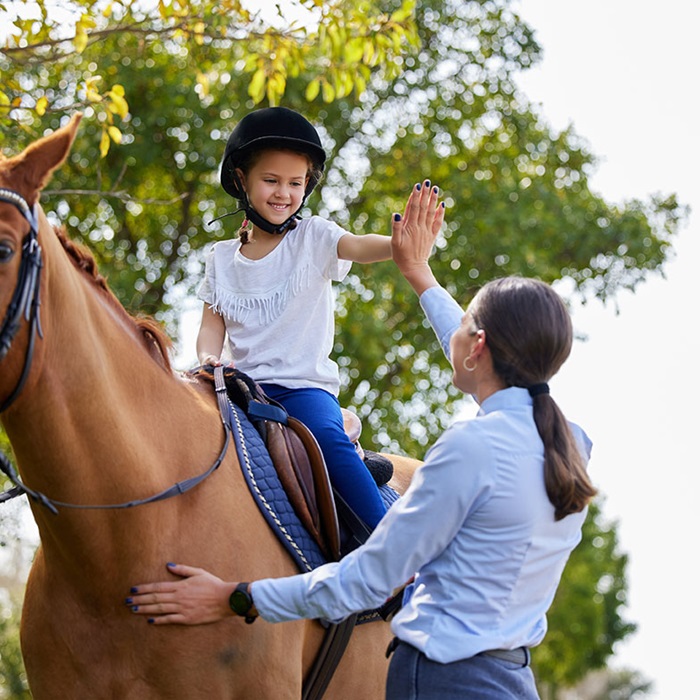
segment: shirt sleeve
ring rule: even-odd
[[[214,304],[215,273],[214,256],[215,246],[211,246],[205,256],[205,270],[203,278],[197,291],[197,297],[201,300],[208,304]]]
[[[334,222],[316,216],[311,219],[311,227],[312,236],[309,241],[313,255],[315,256],[324,276],[332,281],[342,281],[350,271],[353,262],[339,259],[337,250],[339,239],[349,233]],[[320,237],[323,241],[323,245],[317,244]]]
[[[426,455],[426,461],[416,472],[408,490],[389,510],[365,544],[337,562],[324,565],[308,573],[285,578],[260,580],[252,583],[252,594],[257,608],[263,618],[272,623],[303,618],[322,619],[338,622],[354,612],[375,608],[384,603],[394,590],[404,584],[425,564],[437,557],[452,541],[471,509],[488,487],[483,478],[485,471],[478,466],[488,462],[483,441],[470,438],[470,431],[464,429],[467,422],[461,422],[446,431]],[[465,471],[465,462],[471,466]]]
[[[433,286],[424,291],[421,295],[419,300],[428,320],[434,331],[448,360],[451,360],[449,346],[451,335],[459,328],[464,312],[459,305],[443,287]]]

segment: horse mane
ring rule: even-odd
[[[54,226],[54,230],[61,244],[75,267],[90,277],[93,282],[107,297],[113,305],[126,315],[134,326],[150,356],[168,372],[172,371],[169,352],[172,346],[172,341],[155,319],[147,316],[140,316],[136,317],[128,313],[109,286],[105,278],[100,274],[94,256],[88,248],[72,241],[66,234],[64,227]]]

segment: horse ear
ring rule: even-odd
[[[22,179],[28,191],[38,194],[48,182],[51,175],[66,159],[76,135],[79,123],[82,118],[82,113],[78,112],[71,117],[69,123],[47,136],[36,141],[17,157],[10,159],[11,167],[14,176]]]

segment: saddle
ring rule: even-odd
[[[331,486],[322,452],[314,436],[302,422],[290,416],[279,403],[269,398],[255,381],[241,371],[227,366],[224,370],[224,380],[229,399],[244,412],[261,437],[292,508],[327,560],[336,561],[367,539],[370,531]],[[358,416],[345,409],[341,409],[345,431],[379,487],[388,482],[393,472],[393,466],[389,460],[378,453],[362,449],[359,440],[362,427]],[[214,377],[208,368],[194,369],[195,376]]]

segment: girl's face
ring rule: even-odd
[[[256,212],[273,224],[281,224],[296,212],[301,205],[308,179],[309,162],[306,156],[297,153],[284,151],[264,151],[246,175],[239,170],[238,173],[251,205]]]

